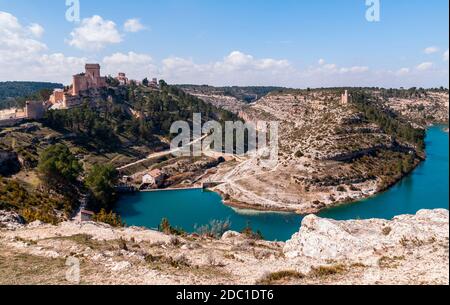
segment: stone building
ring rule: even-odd
[[[65,97],[65,93],[63,89],[55,89],[49,99],[50,103],[54,105],[55,104],[61,103],[64,101]]]
[[[121,72],[120,72],[116,78],[119,81],[120,85],[127,85],[129,81],[128,78],[127,78],[125,73]]]
[[[160,185],[163,181],[164,177],[163,173],[159,170],[157,169],[155,169],[144,175],[142,179],[142,184],[147,185],[154,187],[156,187]]]
[[[39,101],[26,101],[26,104],[24,108],[12,108],[0,111],[0,127],[4,127],[13,126],[26,120],[38,120],[42,118],[45,114],[45,110],[44,103]]]
[[[100,77],[100,64],[85,64],[85,73],[78,74],[73,76],[73,81],[71,89],[71,94],[74,96],[78,96],[81,91],[85,91],[91,89],[98,89],[107,86],[106,77]]]
[[[342,96],[341,99],[341,103],[344,105],[346,105],[352,102],[352,97],[348,92],[348,90],[345,90],[345,92]]]
[[[26,119],[37,120],[42,119],[45,113],[44,103],[40,101],[27,101],[26,104],[24,111],[25,111],[25,117]]]
[[[74,75],[72,84],[69,88],[65,90],[59,89],[55,89],[53,93],[49,98],[50,108],[53,109],[65,109],[70,108],[79,104],[80,102],[79,96],[81,92],[86,91],[92,89],[99,89],[107,86],[106,77],[102,77],[100,74],[100,64],[85,64],[85,72],[80,74]]]

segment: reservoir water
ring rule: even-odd
[[[144,192],[123,196],[117,205],[116,210],[128,226],[139,226],[151,228],[157,228],[162,218],[167,218],[173,226],[180,227],[189,232],[195,232],[195,227],[206,224],[213,220],[230,220],[232,230],[240,231],[250,224],[253,229],[261,231],[265,239],[284,241],[290,238],[300,227],[302,216],[294,214],[235,210],[222,204],[221,197],[215,193],[198,190],[181,190],[179,191]],[[372,198],[360,202],[323,211],[319,216],[339,220],[380,218],[389,219],[401,214],[414,214],[421,209],[449,208],[449,134],[443,131],[443,126],[436,126],[429,129],[427,133],[427,160],[420,165],[414,172],[389,190]]]

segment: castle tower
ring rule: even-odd
[[[106,78],[100,76],[100,64],[85,64],[85,73],[76,75],[73,76],[72,93],[73,96],[78,96],[80,91],[85,91],[89,89],[96,89],[106,87]]]
[[[351,95],[348,94],[348,90],[345,90],[345,92],[341,97],[341,102],[343,105],[347,105],[347,104],[351,103],[352,99]]]
[[[87,77],[94,80],[100,77],[100,65],[98,64],[86,64],[85,67],[85,73]]]

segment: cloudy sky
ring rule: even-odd
[[[115,75],[118,71],[126,72],[131,78],[158,77],[172,83],[185,83],[219,85],[276,85],[301,88],[339,86],[427,87],[448,86],[449,80],[449,4],[448,0],[380,0],[380,22],[368,22],[366,18],[366,0],[148,0],[80,0],[80,19],[66,18],[74,16],[64,0],[0,0],[0,81],[13,80],[51,81],[69,83],[72,75],[82,71],[85,62],[99,62],[102,66],[102,73]]]

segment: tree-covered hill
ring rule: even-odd
[[[262,97],[274,91],[282,90],[285,89],[281,87],[267,86],[247,86],[241,87],[237,86],[225,87],[216,87],[205,85],[176,85],[181,89],[198,94],[212,94],[223,95],[227,96],[234,97],[239,100],[249,103],[253,102]]]
[[[121,147],[124,139],[138,143],[157,144],[159,136],[170,138],[170,126],[177,121],[185,121],[192,123],[193,113],[201,113],[203,121],[215,120],[221,122],[238,120],[235,115],[225,110],[212,106],[174,86],[170,86],[161,80],[160,86],[162,90],[154,90],[150,88],[133,84],[126,86],[111,86],[101,90],[100,96],[94,98],[88,95],[84,99],[82,106],[68,110],[49,111],[44,120],[49,127],[59,130],[63,129],[70,132],[86,138],[102,147],[115,150]]]
[[[24,98],[33,97],[41,91],[43,90],[50,91],[57,88],[63,88],[62,84],[55,83],[41,82],[23,82],[13,81],[11,82],[0,82],[0,109],[10,108],[8,107],[22,106]]]

